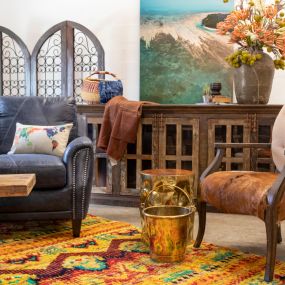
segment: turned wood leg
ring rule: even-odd
[[[194,247],[196,248],[200,247],[201,243],[202,242],[205,231],[206,221],[206,202],[198,202],[198,207],[199,223],[198,233],[196,239],[195,244],[194,242]]]
[[[272,281],[274,273],[275,264],[276,256],[277,236],[278,229],[276,219],[276,211],[271,210],[273,209],[268,209],[266,212],[265,224],[266,228],[267,241],[267,245],[266,262],[264,280],[268,282]]]
[[[72,221],[73,237],[80,237],[80,233],[82,220],[80,219],[73,219]]]
[[[282,241],[281,226],[281,225],[279,222],[277,226],[278,227],[277,232],[277,243],[281,243]]]

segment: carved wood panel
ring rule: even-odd
[[[120,163],[121,177],[120,193],[123,195],[139,195],[140,187],[140,172],[145,169],[155,168],[155,163],[159,154],[158,151],[158,137],[157,133],[158,129],[155,127],[156,123],[156,118],[142,118],[140,123],[138,127],[137,136],[137,140],[135,144],[129,144],[126,153]]]
[[[96,151],[96,146],[100,130],[102,123],[103,118],[89,117],[86,118],[88,131],[88,136],[92,139],[94,147],[94,171],[93,182],[92,193],[103,194],[113,194],[113,173],[111,164],[106,153],[101,153]]]
[[[196,119],[188,119],[166,118],[157,114],[151,118],[142,118],[138,128],[136,144],[129,144],[126,153],[118,165],[120,176],[116,178],[112,173],[114,172],[105,153],[97,153],[95,150],[95,165],[93,189],[92,193],[103,194],[112,194],[139,196],[141,182],[140,173],[142,170],[156,168],[179,168],[192,170],[196,173],[198,173],[199,134],[199,121]],[[89,135],[92,139],[95,146],[97,141],[102,122],[102,118],[90,117],[86,119],[89,126]],[[176,139],[174,146],[167,138],[167,130],[169,126],[174,126],[177,131],[174,135]],[[175,165],[168,164],[175,161]],[[172,154],[173,149],[175,150]]]
[[[160,161],[159,168],[171,168],[192,170],[195,175],[195,190],[198,182],[199,165],[198,161],[199,155],[199,120],[191,118],[174,118],[165,116],[160,118],[159,123],[160,127],[159,136],[159,143],[160,147],[159,152],[159,159]]]
[[[199,153],[199,121],[196,119],[181,119],[165,117],[161,114],[154,114],[153,118],[143,118],[138,128],[137,141],[136,145],[129,145],[128,150],[121,162],[121,195],[139,195],[141,179],[140,174],[141,170],[157,168],[176,168],[193,170],[195,174],[198,173],[198,155],[192,155]],[[167,131],[170,126],[175,128],[175,133],[168,133]],[[168,139],[170,138],[175,138],[173,142]],[[196,178],[196,186],[198,180]]]
[[[208,164],[212,161],[215,155],[214,142],[237,143],[246,143],[250,142],[250,135],[251,127],[250,122],[248,118],[244,119],[225,119],[208,119]],[[240,150],[242,149],[235,149],[227,148],[223,162],[224,170],[242,170],[240,169],[249,170],[250,168],[250,150],[248,149]]]
[[[271,138],[272,130],[274,122],[274,118],[271,117],[267,115],[268,116],[257,116],[255,113],[254,117],[255,121],[254,125],[255,127],[252,131],[252,136],[251,140],[254,142],[263,143],[271,143]],[[274,172],[276,169],[272,159],[271,153],[271,149],[256,149],[252,151],[251,155],[252,159],[253,163],[254,163],[252,168],[253,170],[264,171],[269,171]]]

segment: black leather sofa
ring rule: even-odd
[[[0,96],[0,174],[31,173],[36,173],[36,184],[31,194],[27,197],[18,197],[0,198],[0,221],[25,220],[48,219],[72,219],[73,234],[74,238],[80,235],[81,221],[85,218],[88,211],[89,202],[92,185],[93,165],[93,149],[91,140],[86,137],[78,137],[78,128],[75,99],[62,97],[56,98],[30,97],[20,97]],[[56,125],[73,122],[73,127],[70,134],[68,145],[62,158],[57,156],[41,154],[7,154],[11,147],[13,142],[15,132],[16,122],[33,125]]]

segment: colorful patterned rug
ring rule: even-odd
[[[148,250],[140,241],[140,234],[135,227],[125,223],[107,220],[99,217],[88,216],[84,221],[80,238],[72,238],[70,222],[59,221],[55,222],[30,222],[23,224],[0,224],[0,284],[27,284],[31,285],[38,284],[44,285],[49,284],[57,285],[62,284],[96,285],[141,284],[149,285],[160,284],[189,284],[193,285],[206,284],[224,285],[243,284],[269,284],[263,282],[264,258],[256,255],[243,253],[239,251],[204,243],[200,249],[194,249],[189,245],[186,259],[181,263],[172,264],[162,263],[156,263],[150,260]],[[270,284],[285,284],[285,263],[278,262],[275,271],[275,280]]]

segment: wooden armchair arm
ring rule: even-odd
[[[206,177],[212,173],[216,172],[219,168],[221,164],[225,151],[225,149],[223,148],[218,148],[216,154],[215,158],[212,161],[209,165],[203,172],[200,177],[200,182],[204,182],[203,181]]]
[[[215,147],[219,149],[229,148],[269,148],[271,147],[271,143],[215,143]]]
[[[202,182],[206,177],[212,173],[216,172],[220,167],[224,154],[226,148],[270,148],[272,144],[268,143],[216,143],[214,144],[217,149],[216,155],[212,162],[210,164],[203,172],[200,177],[200,182]]]
[[[282,171],[280,173],[272,186],[269,190],[267,194],[267,199],[269,207],[273,207],[272,208],[276,207],[281,200],[285,191],[285,166]]]

